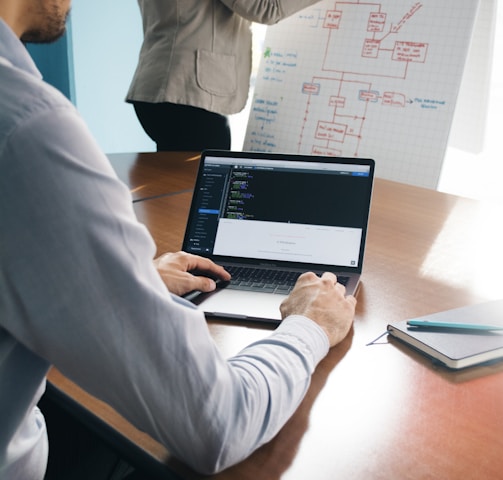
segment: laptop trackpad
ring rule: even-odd
[[[257,319],[277,322],[281,320],[279,306],[286,296],[268,293],[222,289],[208,295],[201,295],[192,301],[201,308],[207,315],[212,316],[227,317],[239,319]]]

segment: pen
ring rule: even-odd
[[[464,323],[444,322],[424,320],[410,320],[406,322],[409,327],[428,328],[434,328],[457,329],[475,330],[484,331],[503,330],[503,326],[499,325],[477,324]]]

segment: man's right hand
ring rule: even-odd
[[[301,274],[290,295],[283,302],[280,307],[282,318],[295,314],[306,316],[315,322],[326,332],[331,347],[341,342],[349,332],[355,315],[356,299],[352,296],[345,296],[346,289],[342,284],[338,283],[336,275],[326,272],[320,277],[311,272]]]

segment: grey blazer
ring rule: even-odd
[[[194,106],[225,115],[236,113],[244,108],[248,95],[251,70],[252,46],[251,22],[273,24],[319,0],[138,0],[143,20],[144,41],[140,52],[139,61],[126,100],[130,102],[139,101],[154,103],[167,102]]]

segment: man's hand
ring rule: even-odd
[[[280,307],[282,318],[295,314],[306,316],[318,324],[327,334],[331,347],[339,343],[345,338],[351,327],[354,318],[356,303],[356,299],[352,296],[345,296],[345,287],[337,282],[337,277],[331,273],[325,273],[320,277],[311,272],[301,274],[289,297],[285,299]]]
[[[182,252],[176,253],[166,253],[154,260],[154,264],[166,285],[171,292],[177,295],[182,295],[191,291],[196,290],[203,292],[210,292],[216,289],[215,279],[226,281],[230,280],[230,275],[225,269],[206,258]],[[198,276],[192,274],[193,271],[198,271]]]

